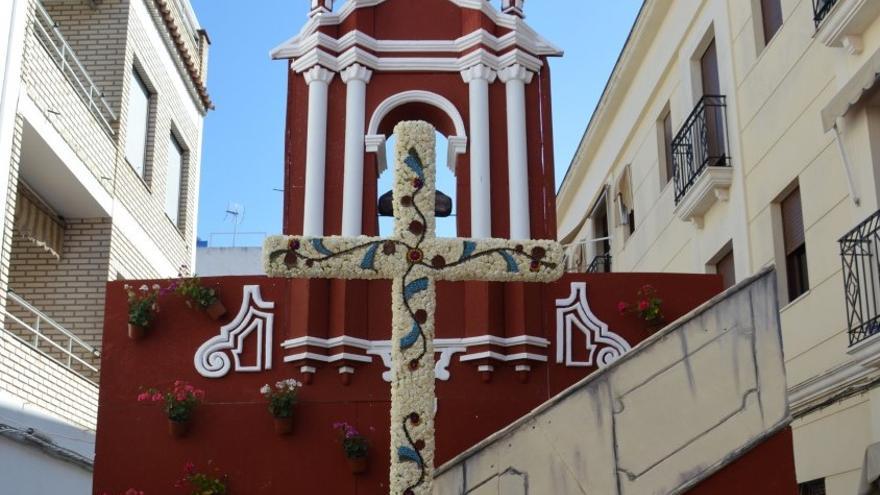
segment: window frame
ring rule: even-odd
[[[129,72],[129,88],[126,106],[126,135],[123,156],[126,162],[149,190],[151,181],[151,143],[155,125],[155,110],[156,90],[143,70],[135,61]],[[142,161],[139,167],[132,163],[130,153],[132,122],[132,105],[135,88],[139,88],[146,97],[145,113],[143,121],[143,141],[142,145],[143,153]]]
[[[168,140],[168,151],[166,155],[166,169],[165,194],[163,208],[164,215],[181,234],[185,231],[187,215],[186,214],[186,195],[184,187],[186,182],[185,178],[188,174],[190,154],[189,148],[179,134],[172,125]],[[170,170],[170,159],[172,147],[176,147],[179,152],[180,160],[180,164],[178,172],[177,202],[177,219],[172,218],[167,209],[168,205],[168,201]]]
[[[789,303],[793,302],[807,293],[810,289],[808,263],[808,253],[806,243],[806,226],[803,219],[802,196],[799,185],[796,181],[782,193],[778,199],[778,215],[780,230],[776,243],[780,244],[778,251],[778,263],[785,275],[785,280],[783,286],[785,290],[785,300]],[[787,221],[786,202],[791,200],[797,194],[797,214],[800,220],[793,223]],[[792,235],[788,229],[799,227],[801,232]],[[794,245],[790,245],[788,240],[793,237],[800,239]]]
[[[757,0],[758,12],[760,12],[760,21],[759,25],[763,43],[765,47],[774,39],[781,29],[784,23],[784,13],[783,13],[781,0]],[[774,2],[778,10],[778,24],[775,25],[772,33],[768,33],[768,27],[767,2]]]

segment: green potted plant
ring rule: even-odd
[[[132,286],[125,284],[124,289],[126,292],[128,303],[128,334],[131,339],[136,340],[143,338],[159,310],[158,297],[160,288],[158,284],[155,284],[151,287],[145,284],[141,285],[136,291]]]
[[[658,296],[657,290],[652,285],[644,285],[637,291],[637,302],[634,304],[630,304],[624,301],[618,302],[618,311],[622,314],[635,314],[641,319],[648,323],[651,328],[661,326],[665,323],[664,316],[662,312],[662,301]]]
[[[339,433],[343,451],[353,474],[362,474],[367,470],[368,445],[366,438],[360,434],[356,428],[346,422],[336,422],[333,426]]]
[[[184,476],[174,484],[176,488],[186,488],[190,491],[190,495],[224,495],[228,494],[228,476],[219,474],[219,470],[214,468],[215,474],[207,474],[198,471],[194,463],[188,461],[184,466]]]
[[[168,418],[168,425],[169,433],[172,437],[181,438],[187,434],[194,409],[204,401],[205,392],[184,381],[177,380],[171,389],[164,392],[151,388],[140,393],[137,398],[138,402],[151,402],[155,403],[162,402],[164,406],[164,410]]]
[[[293,428],[293,410],[297,400],[298,391],[302,387],[302,383],[294,379],[288,379],[277,382],[273,387],[267,384],[262,387],[260,391],[268,403],[268,408],[274,419],[274,425],[276,433],[280,435],[287,435],[291,433]]]
[[[175,292],[186,299],[186,302],[189,307],[195,307],[204,311],[212,320],[217,320],[223,317],[227,313],[226,309],[219,299],[217,291],[215,288],[203,286],[198,276],[181,280],[174,288]]]

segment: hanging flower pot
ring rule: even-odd
[[[146,328],[142,326],[129,323],[128,326],[128,335],[130,339],[135,340],[140,340],[144,338],[146,334]]]
[[[347,458],[352,474],[359,475],[365,473],[367,469],[367,456],[362,456],[364,457]]]
[[[226,315],[227,311],[225,307],[219,300],[215,300],[214,302],[205,308],[206,314],[213,320],[218,320]]]
[[[283,436],[292,434],[293,429],[293,417],[288,417],[284,418],[274,417],[274,427],[276,434]]]
[[[169,434],[174,438],[182,438],[186,436],[189,430],[190,422],[189,420],[185,421],[176,421],[168,418],[168,426]]]

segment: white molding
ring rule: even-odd
[[[207,378],[221,378],[233,370],[240,373],[249,372],[258,372],[272,369],[273,332],[274,314],[269,310],[274,309],[275,303],[261,299],[260,285],[247,285],[243,287],[242,302],[238,314],[231,322],[221,327],[219,335],[211,338],[199,347],[194,356],[194,366],[200,375]],[[244,352],[244,346],[250,335],[255,332],[257,341],[256,364],[249,366],[242,365],[239,358]]]
[[[877,374],[880,367],[880,334],[868,338],[850,348],[847,353],[851,356],[850,360],[834,368],[795,385],[787,389],[793,415],[797,416],[814,404],[819,404],[832,397],[838,392]]]
[[[569,296],[556,300],[556,363],[560,364],[564,363],[567,367],[583,367],[596,366],[600,368],[604,368],[618,359],[631,350],[630,344],[622,337],[609,329],[608,325],[596,317],[589,306],[587,294],[587,284],[583,282],[571,282]],[[586,336],[587,361],[577,361],[573,358],[572,349],[572,334],[574,330],[578,330]]]
[[[880,3],[876,0],[840,0],[832,9],[821,23],[816,33],[816,38],[822,43],[830,47],[843,47],[849,54],[854,55],[860,54],[863,48],[862,41],[862,35],[880,15]]]
[[[433,92],[421,90],[412,90],[398,93],[389,97],[377,106],[370,119],[365,140],[365,151],[370,152],[378,152],[377,158],[379,173],[387,169],[387,162],[385,158],[384,147],[386,136],[378,133],[378,128],[382,121],[390,112],[404,104],[413,103],[421,103],[433,106],[444,112],[451,119],[457,135],[448,137],[449,152],[447,164],[451,171],[455,174],[455,164],[457,155],[466,153],[467,147],[467,134],[464,121],[456,106],[446,98]]]
[[[528,360],[540,362],[547,362],[548,360],[547,356],[526,352],[507,355],[502,354],[492,351],[487,351],[483,352],[464,355],[458,359],[462,362],[466,362],[484,359],[491,359],[503,362],[508,362],[522,360]]]
[[[304,353],[293,354],[284,357],[284,362],[294,362],[302,360],[312,360],[327,363],[331,363],[339,361],[352,361],[366,363],[372,363],[372,357],[357,354],[347,353],[343,353],[331,355],[326,355],[306,352]]]
[[[529,345],[544,348],[550,347],[551,342],[547,339],[530,335],[523,335],[506,338],[492,335],[482,335],[484,336],[466,337],[461,339],[457,339],[461,345],[470,346],[492,345],[507,348],[522,345]]]
[[[365,350],[369,350],[373,347],[373,343],[368,340],[348,336],[344,335],[327,339],[309,336],[306,336],[287,340],[281,343],[281,347],[285,349],[289,349],[297,347],[308,346],[312,346],[327,349],[343,346],[357,348]]]
[[[698,228],[702,228],[702,218],[717,201],[727,201],[729,197],[729,190],[733,182],[733,167],[706,166],[675,208],[675,214],[684,221],[693,221]]]
[[[561,56],[564,52],[536,32],[518,16],[499,12],[484,0],[449,0],[460,7],[480,10],[497,25],[508,29],[512,32],[500,38],[495,37],[481,29],[475,32],[484,32],[477,35],[480,39],[486,39],[487,44],[497,43],[501,44],[505,43],[504,39],[509,37],[515,39],[517,45],[530,48],[535,54],[551,56]],[[335,26],[340,24],[357,9],[371,7],[382,3],[386,0],[349,0],[335,13],[328,13],[313,17],[304,25],[298,34],[270,51],[270,56],[274,58],[292,58],[287,52],[293,52],[308,41],[311,36],[319,32],[320,26]],[[464,51],[475,43],[468,38],[475,35],[471,33],[452,42],[457,46],[464,46],[464,48],[452,51]],[[423,42],[429,51],[451,51],[441,42]],[[396,48],[400,51],[411,51],[399,48],[400,42],[377,41],[378,47],[392,46],[392,51]],[[369,44],[369,40],[363,40],[364,45]],[[373,39],[368,36],[361,35],[366,38]]]
[[[523,50],[514,49],[500,55],[496,55],[482,48],[473,51],[459,57],[383,57],[356,46],[350,48],[336,56],[318,47],[313,48],[291,62],[290,66],[293,71],[300,73],[308,70],[317,64],[335,71],[339,71],[353,64],[357,63],[379,72],[460,72],[474,65],[483,64],[494,70],[499,70],[514,64],[520,64],[535,72],[539,71],[544,64],[540,59]]]

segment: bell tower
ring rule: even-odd
[[[450,0],[346,0],[311,0],[308,19],[299,33],[273,50],[271,57],[289,62],[285,158],[284,234],[312,236],[379,235],[378,217],[391,201],[380,208],[378,177],[388,166],[384,147],[398,121],[423,120],[432,124],[448,143],[448,155],[437,158],[438,166],[447,166],[455,176],[455,221],[459,238],[556,239],[549,57],[561,56],[561,51],[526,25],[523,0]],[[339,339],[347,343],[389,338],[390,325],[368,324],[370,305],[384,306],[363,282],[336,280],[295,281],[290,299],[293,317],[288,337],[303,360],[298,364],[306,371],[331,364],[348,377],[358,365],[357,358],[330,362],[314,357],[327,351],[307,343]],[[541,288],[521,283],[470,282],[451,288],[461,323],[439,323],[439,336],[452,327],[456,336],[481,339],[512,338],[532,342],[543,330],[543,316],[534,301],[541,299]],[[528,370],[529,359],[496,362],[490,357],[472,362],[484,373],[501,364]],[[502,351],[487,348],[487,356],[500,356]],[[535,355],[524,348],[520,356]]]
[[[384,146],[394,125],[401,120],[427,120],[448,139],[449,151],[446,162],[456,177],[458,235],[480,238],[555,238],[555,199],[553,168],[549,58],[562,52],[524,23],[524,0],[501,0],[500,11],[484,0],[348,0],[334,10],[333,0],[310,0],[309,19],[301,32],[272,51],[273,58],[290,61],[286,153],[284,233],[290,234],[323,235],[377,234],[376,177],[387,167]]]

